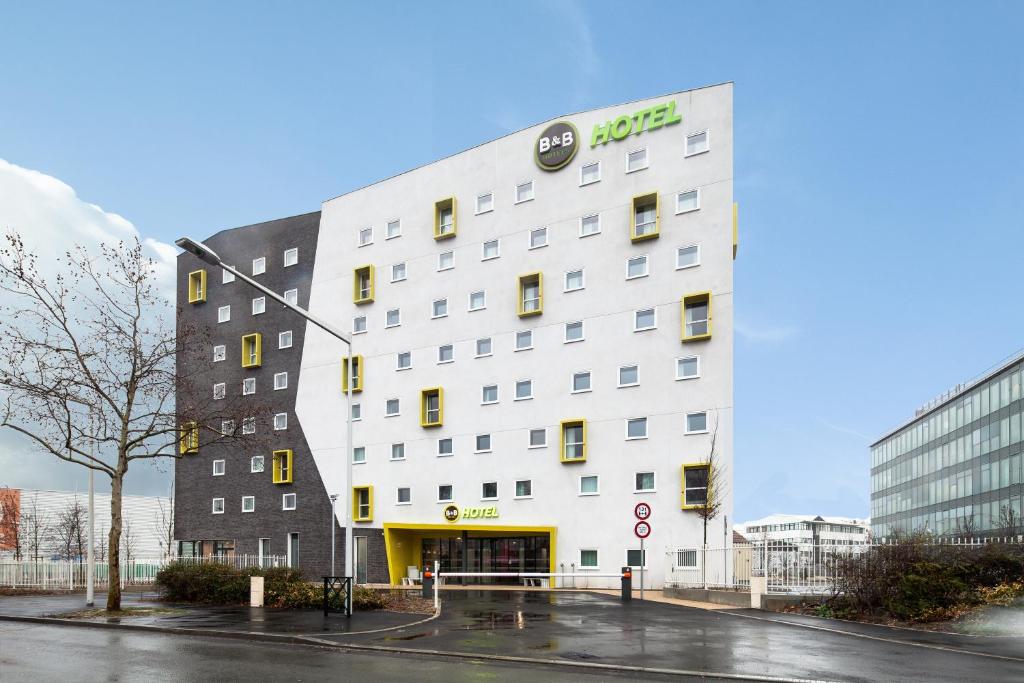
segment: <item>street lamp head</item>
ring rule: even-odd
[[[332,503],[336,501],[338,497],[338,494],[331,494],[329,497],[332,502]]]
[[[187,237],[183,237],[176,240],[175,244],[184,250],[192,254],[201,260],[211,265],[217,266],[221,264],[221,260],[215,252],[203,243],[195,241]]]

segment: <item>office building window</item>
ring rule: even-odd
[[[515,203],[520,203],[534,199],[534,188],[533,181],[527,181],[516,186],[515,193]]]
[[[213,386],[213,400],[221,400],[225,398],[226,392],[226,387],[225,383],[215,383]]]
[[[252,260],[252,275],[256,276],[264,273],[265,271],[266,260],[265,257],[260,257]]]
[[[231,309],[230,305],[227,305],[218,307],[218,323],[224,323],[230,321]]]
[[[598,550],[594,549],[580,549],[580,558],[579,569],[599,569],[598,558]]]
[[[406,265],[403,261],[403,263],[393,264],[391,268],[391,282],[397,282],[405,280],[407,276]]]
[[[250,435],[256,433],[256,424],[255,417],[251,416],[243,418],[242,422],[242,426],[241,430],[243,435]]]
[[[225,460],[221,459],[212,461],[212,476],[224,476],[226,469],[225,464]]]
[[[283,297],[287,303],[297,307],[298,304],[298,293],[297,289],[289,289],[284,292]]]
[[[683,465],[683,509],[701,507],[707,504],[709,480],[709,465],[699,463],[690,465]]]
[[[438,494],[437,498],[438,502],[451,502],[453,499],[453,486],[449,484],[438,485]]]
[[[498,486],[497,482],[483,482],[481,490],[481,500],[494,500],[498,499]]]
[[[391,417],[400,415],[400,399],[396,398],[386,400],[386,404],[385,417]]]
[[[679,247],[676,254],[676,269],[684,269],[700,265],[700,245],[689,245],[691,246]]]
[[[618,370],[618,386],[623,387],[636,386],[639,382],[638,369],[638,365],[629,365],[627,366],[620,366]]]
[[[634,549],[627,549],[627,553],[626,564],[634,569],[646,568],[646,550]]]
[[[577,342],[584,340],[584,325],[583,321],[575,321],[565,323],[565,332],[564,339],[565,343]]]
[[[597,495],[599,492],[599,477],[596,475],[586,475],[579,478],[579,495]]]
[[[260,473],[264,472],[265,465],[265,461],[264,456],[261,455],[251,456],[250,467],[250,473]]]
[[[679,380],[696,378],[700,377],[700,356],[690,356],[676,359],[676,379]]]
[[[581,419],[562,421],[560,426],[561,434],[560,461],[565,462],[582,462],[586,460],[586,421]]]
[[[454,255],[452,251],[447,251],[439,254],[438,257],[437,271],[442,271],[452,269],[454,266]]]
[[[226,360],[226,345],[217,345],[213,347],[213,362],[218,362]]]
[[[252,300],[252,315],[257,315],[261,314],[265,312],[265,297],[258,297],[253,299]]]
[[[373,241],[373,227],[365,227],[367,228],[360,229],[358,233],[358,246],[365,246],[371,244]]]
[[[298,262],[298,248],[289,248],[284,251],[283,256],[283,263],[284,267],[288,267],[296,265]]]
[[[224,514],[224,498],[212,498],[212,514]]]
[[[244,378],[243,381],[242,395],[250,395],[255,393],[256,385],[256,378]]]
[[[287,429],[288,415],[287,413],[275,413],[273,422],[275,430],[283,430]]]
[[[470,293],[469,297],[468,310],[473,311],[481,310],[486,308],[486,294],[484,290]]]
[[[361,420],[361,404],[357,403],[352,403],[352,415],[351,417],[352,421],[357,421]]]
[[[515,351],[529,350],[533,348],[533,343],[532,330],[523,331],[517,332],[515,336]]]
[[[651,193],[639,196],[633,198],[633,207],[631,231],[631,241],[636,242],[657,238],[660,233],[659,206],[659,197],[657,193]]]
[[[572,374],[572,393],[581,393],[591,391],[591,373],[587,371],[577,372]]]
[[[580,186],[586,185],[600,181],[601,177],[600,162],[593,162],[582,166],[581,165],[580,176]]]
[[[288,377],[287,372],[283,372],[279,373],[274,373],[274,390],[282,390],[287,388],[288,384]]]
[[[648,161],[647,148],[642,149],[634,150],[627,153],[626,172],[628,173],[648,168]]]
[[[689,190],[678,192],[676,196],[676,214],[680,214],[698,210],[700,207],[700,192],[698,188]]]
[[[410,369],[412,366],[411,352],[407,351],[405,352],[399,352],[397,355],[397,361],[396,370],[403,370]]]
[[[421,390],[421,426],[425,428],[442,426],[443,422],[443,390],[440,386]]]
[[[532,380],[517,380],[515,386],[515,400],[525,400],[533,398],[532,389]]]
[[[400,220],[396,219],[388,222],[386,226],[386,239],[391,239],[397,237],[401,235],[401,224]]]
[[[546,437],[547,433],[545,428],[538,428],[529,430],[529,448],[542,448],[547,446]]]
[[[580,237],[584,237],[600,233],[601,229],[600,224],[600,216],[596,214],[595,215],[585,216],[580,219],[580,226],[579,233]]]
[[[292,511],[296,509],[297,505],[297,497],[295,493],[287,493],[282,495],[282,510],[288,511]]]
[[[448,302],[446,297],[442,299],[434,300],[432,303],[432,318],[441,318],[447,316],[448,312]]]
[[[386,321],[385,328],[391,328],[401,325],[401,318],[400,309],[391,309],[386,312]]]
[[[702,412],[687,413],[686,418],[686,433],[689,434],[706,433],[708,431],[707,422],[707,413],[702,411]]]
[[[685,155],[689,156],[702,153],[709,150],[709,131],[705,130],[687,135],[686,140],[686,148]]]
[[[480,434],[475,436],[475,453],[491,452],[491,434]]]
[[[476,201],[476,214],[480,214],[492,211],[493,209],[493,194],[489,192],[477,196]]]
[[[635,492],[655,492],[655,472],[637,472],[635,475]]]
[[[405,450],[404,443],[396,443],[391,445],[391,460],[405,460]]]
[[[293,480],[293,452],[288,449],[273,451],[272,456],[272,472],[274,484],[290,484]]]
[[[436,202],[435,203],[434,239],[439,240],[451,238],[455,236],[457,232],[456,200],[453,196]]]
[[[524,480],[515,480],[515,498],[532,498],[532,480],[524,479]]]
[[[408,487],[398,487],[397,489],[396,504],[401,505],[406,505],[411,504],[411,489]]]
[[[353,463],[357,464],[366,463],[366,452],[364,446],[360,446],[356,447],[353,447]]]
[[[453,362],[454,358],[454,347],[450,344],[445,345],[438,346],[438,364]]]
[[[227,270],[222,269],[222,284],[227,284],[233,282],[235,279],[235,275]]]
[[[498,402],[498,385],[486,385],[482,387],[482,393],[481,404],[493,404]]]
[[[241,500],[241,513],[250,513],[254,512],[255,508],[255,496],[243,496]]]
[[[518,281],[519,297],[517,314],[521,317],[540,315],[543,311],[543,274],[538,272],[519,275]]]
[[[353,333],[358,334],[363,333],[367,331],[367,319],[365,315],[361,316],[357,316],[353,318]]]
[[[634,331],[641,331],[653,329],[656,327],[656,312],[654,308],[635,310],[634,325]]]
[[[437,440],[437,456],[448,456],[453,455],[453,438],[443,438]]]
[[[584,288],[584,269],[579,269],[566,272],[564,278],[564,291],[568,292],[580,290]]]
[[[279,349],[291,348],[293,344],[293,334],[291,330],[285,331],[279,333]]]
[[[371,264],[358,267],[353,270],[353,302],[358,305],[362,305],[373,302],[375,297],[375,267]]]
[[[548,235],[546,227],[532,229],[529,234],[529,249],[534,249],[547,246],[548,242]]]
[[[500,240],[491,240],[483,243],[482,248],[482,260],[488,260],[500,257]]]
[[[234,434],[235,428],[235,420],[222,420],[221,425],[221,435],[230,435]]]
[[[709,339],[711,335],[711,292],[704,292],[684,296],[681,303],[683,310],[683,327],[682,342],[688,342]]]
[[[630,418],[626,420],[626,440],[641,439],[647,439],[647,417],[642,417],[640,418]]]
[[[627,259],[627,279],[632,279],[647,276],[648,274],[648,259],[646,255],[641,255]]]
[[[188,301],[193,304],[205,302],[207,289],[207,275],[205,270],[197,270],[188,274]]]
[[[476,340],[476,351],[475,356],[479,358],[480,357],[490,356],[492,353],[492,342],[491,338],[482,338]]]

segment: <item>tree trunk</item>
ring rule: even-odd
[[[106,610],[111,611],[121,611],[120,563],[120,549],[122,525],[122,491],[124,470],[118,467],[111,479],[111,526],[108,538],[108,588]]]

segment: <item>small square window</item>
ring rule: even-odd
[[[591,373],[588,371],[580,371],[582,372],[577,372],[572,375],[572,393],[581,393],[591,391]]]
[[[288,388],[288,376],[287,372],[283,372],[279,373],[274,373],[274,390],[282,390]]]
[[[528,330],[517,332],[515,336],[515,351],[529,350],[533,348],[533,341],[532,330]]]
[[[363,316],[357,316],[353,318],[353,334],[365,333],[367,330],[367,319],[365,315]]]
[[[655,492],[655,472],[637,472],[635,475],[635,492]]]
[[[448,312],[448,302],[446,298],[442,299],[432,301],[432,319],[441,318],[447,316]]]
[[[707,424],[707,416],[706,412],[698,412],[694,413],[688,413],[686,416],[686,433],[689,434],[705,433],[708,431]]]
[[[452,344],[448,344],[446,345],[442,345],[438,347],[438,364],[453,362],[454,358],[454,349]]]
[[[351,417],[352,421],[356,421],[361,420],[361,404],[357,403],[353,403],[351,407],[352,407],[352,412]]]
[[[627,279],[631,279],[648,276],[648,259],[646,255],[642,255],[627,259]]]
[[[490,192],[476,196],[476,214],[480,214],[492,211],[493,209],[493,196]]]
[[[221,459],[212,461],[212,476],[224,476],[226,469],[225,464],[225,460]]]
[[[234,420],[222,420],[221,425],[221,435],[232,435],[235,430],[235,424]]]
[[[638,569],[642,567],[646,568],[646,551],[638,549],[627,549],[627,557],[626,564],[632,568]]]
[[[215,383],[213,386],[213,400],[221,400],[225,398],[226,392],[226,387],[225,383]]]
[[[261,314],[265,312],[265,297],[258,297],[253,299],[252,300],[252,315],[257,315]]]
[[[359,247],[371,244],[373,241],[373,227],[368,227],[360,230],[358,234],[358,243]]]
[[[451,502],[453,499],[453,486],[449,484],[438,486],[438,502]]]
[[[639,331],[648,330],[656,328],[656,312],[654,308],[647,309],[642,309],[635,312],[634,325],[634,331]]]
[[[700,377],[700,360],[699,356],[693,356],[676,359],[676,380],[691,379]]]
[[[366,454],[364,446],[353,447],[353,463],[357,464],[366,463]]]
[[[396,398],[392,399],[387,399],[386,404],[385,416],[387,417],[398,416],[400,413],[400,400]]]
[[[620,366],[618,372],[618,387],[624,387],[635,386],[639,384],[638,369],[638,365],[630,365],[628,366]]]
[[[482,248],[482,260],[488,260],[500,257],[500,240],[491,240],[483,243]]]
[[[222,269],[222,284],[227,284],[235,281],[235,275],[227,270]]]
[[[700,192],[698,188],[689,190],[678,192],[676,196],[676,214],[686,213],[700,209]]]
[[[475,436],[475,452],[479,453],[491,451],[491,434],[480,434]]]
[[[564,282],[564,291],[568,292],[580,290],[584,288],[584,269],[579,269],[577,270],[569,271],[565,273]]]
[[[580,549],[580,560],[579,569],[599,569],[598,558],[598,551],[595,549]]]
[[[283,254],[283,261],[284,267],[288,267],[296,265],[298,262],[298,248],[290,248],[285,250]]]
[[[452,251],[447,251],[439,254],[438,257],[438,263],[437,270],[442,271],[452,269],[454,266],[454,255]]]
[[[243,386],[242,395],[250,395],[255,393],[256,387],[256,378],[243,378]]]
[[[705,130],[700,132],[689,134],[686,138],[686,147],[685,156],[689,156],[709,151],[709,131]]]
[[[226,357],[226,345],[217,345],[213,347],[213,362],[217,362],[224,361]]]
[[[529,249],[534,249],[547,246],[548,242],[548,235],[546,227],[532,229],[529,234]]]
[[[626,440],[641,439],[647,439],[647,420],[646,416],[641,418],[631,418],[626,420]]]
[[[539,448],[546,447],[546,429],[542,428],[532,429],[529,432],[529,448]]]
[[[218,307],[218,323],[222,323],[230,321],[230,312],[231,308],[230,305],[226,305]]]
[[[526,479],[528,480],[516,480],[515,485],[515,498],[532,498],[532,480]]]
[[[411,504],[411,492],[410,488],[406,487],[398,487],[397,490],[396,504],[402,505],[406,505]]]
[[[481,500],[496,500],[498,497],[498,486],[497,482],[483,482],[481,490]]]
[[[482,387],[482,393],[481,404],[492,404],[498,402],[498,385],[486,385]]]
[[[481,310],[486,308],[486,295],[485,291],[480,291],[476,292],[472,292],[469,296],[469,300],[468,311],[474,311]]]
[[[453,438],[443,438],[438,440],[437,445],[437,456],[449,456],[453,455]]]
[[[282,510],[295,510],[297,506],[297,497],[295,493],[288,493],[282,495]]]
[[[224,514],[224,498],[212,498],[212,514]]]
[[[482,338],[476,340],[476,351],[475,356],[479,358],[480,357],[490,356],[492,353],[492,342],[491,338]]]
[[[397,361],[396,370],[403,370],[410,369],[412,366],[411,352],[407,351],[408,352],[399,352],[397,355]]]
[[[264,472],[265,464],[264,456],[260,455],[251,457],[250,468],[250,473],[260,473]]]
[[[627,154],[627,163],[626,172],[628,173],[639,170],[646,169],[648,166],[647,148],[641,149],[632,151]]]
[[[391,239],[397,237],[401,235],[401,221],[396,219],[388,222],[386,226],[386,239]]]
[[[515,400],[525,400],[533,398],[532,389],[532,380],[518,380],[515,385]]]
[[[579,482],[579,495],[597,495],[599,492],[599,479],[597,475],[588,475],[586,476],[581,476]]]
[[[405,280],[407,276],[406,265],[404,262],[392,265],[391,270],[391,282],[397,282]]]
[[[391,460],[405,460],[405,452],[404,443],[397,443],[391,445]]]
[[[245,417],[242,421],[242,431],[241,429],[243,435],[250,435],[256,433],[256,424],[255,417]]]
[[[254,276],[262,274],[265,272],[266,261],[266,257],[260,257],[252,260],[252,273]]]
[[[600,181],[601,177],[600,162],[592,162],[581,167],[580,174],[580,186],[588,185]]]
[[[534,199],[534,188],[533,181],[527,181],[516,186],[515,193],[515,203],[520,203]]]
[[[254,512],[255,508],[255,496],[243,496],[241,500],[241,513],[250,513]]]
[[[688,268],[700,265],[700,245],[692,245],[684,247],[677,248],[676,263],[676,269],[681,269]]]
[[[580,228],[579,233],[580,237],[584,237],[600,233],[601,229],[600,224],[600,216],[596,214],[581,218],[580,223]]]
[[[565,323],[565,336],[564,341],[567,343],[582,341],[584,338],[584,329],[582,320]]]
[[[291,330],[285,331],[279,333],[279,349],[291,348],[293,344],[293,334]]]
[[[385,327],[390,328],[399,326],[401,323],[400,309],[391,309],[386,312],[386,322]]]
[[[275,430],[283,430],[287,429],[288,417],[288,413],[278,413],[274,415],[273,425]]]

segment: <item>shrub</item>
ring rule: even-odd
[[[389,596],[382,591],[366,588],[362,586],[356,585],[353,592],[353,605],[354,609],[363,610],[373,610],[386,608],[389,604]]]

